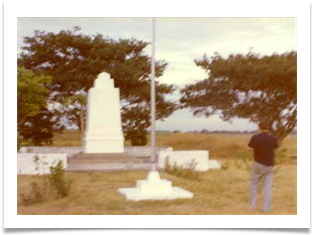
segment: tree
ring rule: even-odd
[[[209,133],[210,132],[206,129],[203,129],[199,132],[205,134]]]
[[[53,128],[55,124],[52,113],[47,109],[47,100],[49,96],[49,91],[48,86],[51,81],[51,77],[43,75],[38,75],[31,71],[29,71],[24,68],[18,68],[17,83],[17,113],[18,140],[18,145],[23,141],[28,141],[28,142],[36,145],[40,145],[44,142],[49,144],[52,140],[53,136]]]
[[[223,120],[230,120],[235,117],[242,118],[246,118],[253,122],[258,122],[266,119],[271,125],[271,130],[278,138],[280,142],[296,127],[297,121],[297,53],[294,51],[281,54],[273,54],[269,56],[263,56],[250,52],[244,55],[241,54],[231,55],[226,59],[217,53],[209,59],[205,54],[201,59],[195,61],[196,65],[205,70],[208,76],[207,79],[185,87],[181,91],[182,96],[180,100],[183,108],[191,108],[194,115],[202,115],[209,116],[213,114],[219,114]]]
[[[132,38],[115,40],[103,36],[99,34],[92,36],[82,34],[78,26],[72,30],[63,30],[58,33],[47,33],[43,31],[35,31],[34,37],[24,37],[25,48],[23,46],[23,52],[18,60],[18,64],[25,67],[52,77],[52,82],[50,88],[51,94],[54,94],[54,102],[58,102],[64,106],[69,105],[69,97],[76,96],[79,91],[87,92],[92,86],[97,75],[104,71],[110,73],[112,78],[114,78],[115,86],[120,89],[120,98],[122,106],[122,114],[123,128],[126,140],[131,140],[133,145],[142,144],[146,144],[147,129],[150,125],[149,111],[150,107],[150,67],[151,61],[150,57],[145,54],[144,50],[149,43]],[[157,119],[162,119],[170,115],[176,108],[175,102],[166,101],[165,96],[175,91],[173,86],[161,84],[157,81],[156,84],[156,92]],[[73,110],[65,108],[65,115],[78,126],[81,127],[83,123],[81,118],[73,118]],[[165,61],[156,61],[156,78],[160,77],[163,73],[167,65]],[[85,117],[85,103],[80,99],[76,99],[76,107],[82,107],[84,113],[80,115]]]
[[[55,113],[58,112],[62,121],[60,124],[62,124],[63,128],[75,125],[78,129],[81,135],[81,141],[83,145],[84,140],[85,122],[87,113],[86,110],[87,99],[87,95],[86,93],[81,91],[69,96],[60,98],[58,100],[62,102],[61,104],[57,102],[52,102],[56,105],[52,106],[54,107],[50,106],[50,110]],[[56,95],[60,96],[60,93]]]
[[[77,93],[77,94],[67,97],[65,97],[64,101],[63,106],[65,106],[67,114],[67,117],[70,123],[75,123],[78,127],[80,132],[83,133],[85,129],[86,109],[87,100],[86,95],[85,93]]]

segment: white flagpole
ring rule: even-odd
[[[155,119],[156,111],[155,102],[156,98],[155,89],[155,29],[155,17],[152,20],[152,50],[151,73],[151,155],[152,165],[151,170],[148,175],[146,180],[142,184],[143,180],[137,181],[136,188],[120,188],[118,189],[121,194],[125,195],[127,199],[132,200],[161,200],[181,198],[193,198],[193,193],[178,187],[172,187],[171,181],[167,180],[161,180],[159,173],[157,170],[156,159],[156,151],[155,128]],[[149,193],[147,195],[146,190],[149,189]],[[162,187],[159,186],[162,185]]]
[[[152,53],[151,72],[151,149],[152,171],[156,171],[156,158],[155,160],[156,154],[156,148],[155,129],[155,114],[156,116],[155,108],[156,110],[155,102],[156,98],[155,91],[155,42],[156,38],[155,31],[156,30],[155,25],[155,18],[152,18]]]

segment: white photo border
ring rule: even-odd
[[[306,0],[295,3],[175,3],[171,2],[167,3],[111,3],[20,3],[5,1],[4,7],[5,15],[5,46],[4,107],[4,127],[5,131],[4,148],[4,219],[6,227],[40,227],[44,228],[55,227],[61,228],[74,227],[80,228],[95,227],[105,227],[130,228],[142,227],[148,228],[161,227],[165,228],[178,227],[196,227],[200,228],[219,227],[310,227],[310,221],[310,53],[309,49],[310,41],[309,19],[310,5]],[[205,216],[126,216],[122,215],[116,216],[105,215],[101,216],[41,216],[17,215],[16,151],[16,82],[17,24],[17,17],[153,17],[297,17],[298,67],[298,101],[299,105],[298,142],[298,215],[271,215],[267,216],[259,215],[252,216],[248,215],[238,216],[211,215]]]

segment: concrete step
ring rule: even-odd
[[[149,163],[150,161],[150,159],[145,160],[139,159],[81,159],[69,158],[67,159],[68,164],[73,164],[77,165],[81,164],[82,165],[87,165],[106,164],[134,164]]]
[[[68,172],[75,171],[107,171],[126,170],[150,170],[152,166],[152,164],[150,163],[130,164],[123,164],[119,163],[121,164],[68,164],[66,171]]]
[[[152,160],[151,159],[150,157],[139,157],[127,156],[107,155],[99,155],[89,156],[83,155],[85,156],[80,156],[68,157],[68,164],[133,164],[148,163]]]
[[[79,152],[81,153],[74,154],[73,157],[78,158],[128,158],[132,156],[126,153],[89,153]]]

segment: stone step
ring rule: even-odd
[[[74,154],[73,157],[78,158],[110,158],[128,158],[132,156],[126,153],[87,153],[79,152],[81,153]]]
[[[123,164],[119,163],[121,164],[68,164],[67,167],[66,171],[68,172],[77,171],[107,171],[126,170],[150,170],[152,166],[152,164],[151,163],[131,164]]]
[[[80,164],[84,165],[87,164],[91,165],[98,164],[132,164],[149,163],[150,161],[149,157],[148,159],[83,159],[69,158],[67,159],[68,164]]]
[[[94,155],[89,155],[89,156],[85,154],[80,156],[68,157],[68,164],[133,164],[148,163],[152,160],[151,159],[150,157],[139,157],[115,155],[98,155],[100,154]]]

